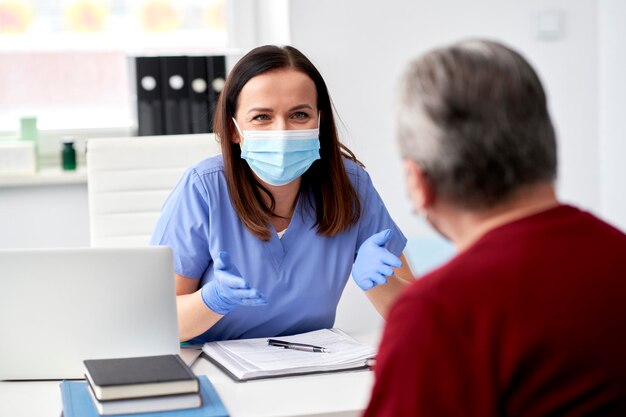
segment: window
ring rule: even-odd
[[[135,126],[128,60],[127,56],[165,54],[222,54],[228,46],[226,22],[226,0],[0,0],[0,131],[16,131],[22,116],[37,116],[40,129],[106,128]]]

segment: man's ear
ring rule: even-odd
[[[430,182],[428,177],[419,164],[414,161],[406,158],[404,162],[405,167],[407,188],[413,205],[417,212],[422,212],[427,210],[434,204],[435,196],[435,191]]]

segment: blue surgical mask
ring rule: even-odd
[[[277,186],[284,185],[293,181],[307,171],[314,161],[320,158],[319,124],[317,129],[295,130],[251,130],[241,131],[233,117],[233,121],[243,140],[241,148],[241,157],[246,160],[249,166],[258,177],[268,184]]]

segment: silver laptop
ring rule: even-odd
[[[168,247],[145,247],[137,248],[16,249],[0,250],[0,380],[84,378],[83,359],[89,359],[171,354],[179,353],[179,349],[172,253]]]

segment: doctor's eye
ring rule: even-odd
[[[266,114],[258,114],[252,118],[252,120],[259,121],[265,121],[270,120],[269,116]]]
[[[308,119],[310,116],[305,112],[296,112],[293,114],[293,118],[298,119]]]

